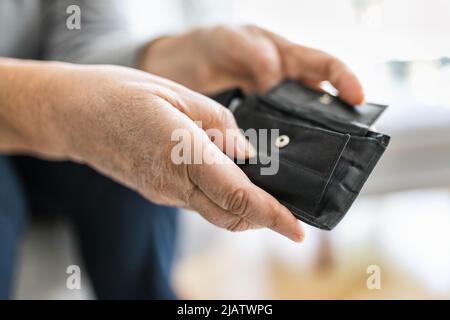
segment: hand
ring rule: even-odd
[[[20,62],[16,60],[4,62],[0,58],[0,152],[35,154],[45,158],[68,159],[87,164],[108,176],[137,191],[153,202],[196,210],[206,219],[217,226],[234,231],[238,231],[260,227],[267,227],[295,241],[301,241],[304,236],[301,226],[291,213],[274,198],[250,182],[246,176],[225,154],[235,153],[239,158],[246,158],[250,153],[247,141],[243,136],[236,135],[237,141],[228,148],[219,149],[194,121],[202,121],[204,129],[214,128],[223,131],[237,129],[234,118],[228,110],[211,100],[182,86],[147,73],[130,69],[110,66],[81,66],[59,63]],[[170,140],[175,129],[184,129],[199,142],[210,158],[215,157],[222,164],[175,164],[171,159],[171,151],[176,142]]]
[[[212,28],[198,29],[184,34],[162,38],[150,43],[142,59],[141,68],[151,73],[168,78],[199,92],[208,93],[219,91],[226,88],[239,86],[247,91],[265,91],[285,78],[297,79],[312,87],[318,87],[321,81],[329,81],[338,91],[341,98],[353,105],[361,104],[364,99],[362,87],[357,78],[340,60],[324,52],[295,44],[280,36],[255,26],[250,26],[234,28],[221,26]]]

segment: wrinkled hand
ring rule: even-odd
[[[302,228],[292,214],[273,197],[250,182],[246,176],[225,154],[232,152],[240,158],[249,157],[248,140],[237,134],[238,142],[231,144],[231,151],[225,147],[221,150],[194,121],[202,121],[203,129],[215,128],[224,132],[228,129],[237,129],[234,118],[228,110],[208,98],[170,81],[137,70],[108,66],[82,66],[54,63],[26,63],[14,62],[0,70],[3,77],[0,104],[0,131],[10,134],[9,139],[0,139],[0,151],[10,153],[32,153],[46,158],[69,159],[86,164],[139,192],[148,199],[156,203],[188,208],[198,211],[205,219],[218,226],[233,231],[239,231],[259,227],[267,227],[295,241],[301,241],[304,237]],[[176,129],[184,129],[199,142],[209,157],[217,158],[221,164],[209,164],[205,161],[201,164],[174,164],[171,158],[171,151],[175,143],[170,137]]]
[[[265,91],[285,78],[297,79],[312,87],[317,87],[323,81],[329,81],[338,91],[341,98],[353,105],[361,104],[364,99],[362,87],[357,78],[340,60],[322,51],[295,44],[280,36],[258,27],[253,26],[237,27],[221,27],[198,29],[181,35],[165,37],[150,43],[142,59],[141,68],[147,71],[171,79],[201,93],[212,93],[226,88],[239,86],[248,91]]]

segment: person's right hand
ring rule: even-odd
[[[26,62],[0,59],[0,152],[12,154],[23,153],[54,159],[67,159],[87,164],[100,172],[137,191],[153,202],[196,210],[208,221],[220,227],[233,231],[240,231],[258,227],[267,227],[295,241],[302,241],[304,233],[298,220],[273,197],[250,182],[244,173],[225,154],[235,153],[239,158],[248,157],[249,150],[247,141],[242,135],[236,135],[238,142],[232,145],[232,150],[222,150],[214,144],[203,129],[217,128],[223,132],[227,129],[237,129],[234,118],[228,110],[210,99],[173,82],[135,70],[110,66],[81,66],[57,63]],[[217,159],[222,164],[175,164],[171,159],[171,151],[176,142],[172,141],[171,136],[175,129],[183,129],[200,143],[209,156]],[[193,121],[202,121],[202,129]]]

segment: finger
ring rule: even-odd
[[[281,60],[277,47],[268,39],[252,26],[243,29],[248,31],[243,33],[241,40],[242,42],[241,47],[240,56],[244,63],[249,69],[251,75],[256,83],[256,87],[258,91],[264,91],[268,90],[283,80],[283,72]]]
[[[254,148],[238,128],[236,121],[231,111],[220,104],[209,98],[181,86],[177,86],[174,91],[164,92],[165,98],[170,103],[186,115],[192,120],[197,122],[200,127],[205,131],[217,147],[232,158],[245,159],[255,156],[256,152]]]
[[[209,199],[200,189],[196,188],[193,192],[190,199],[189,204],[189,208],[199,212],[206,220],[215,225],[219,227],[233,232],[238,231],[243,231],[253,229],[261,228],[261,226],[255,224],[241,217],[234,215],[220,207]]]
[[[304,232],[299,223],[289,210],[283,206],[274,198],[266,192],[254,185],[240,169],[228,158],[221,153],[214,150],[215,146],[211,144],[211,149],[205,152],[217,158],[214,164],[206,163],[188,166],[188,171],[191,181],[216,205],[234,215],[244,219],[254,224],[267,227],[285,236],[294,241],[301,242],[304,237]]]
[[[225,155],[209,138],[204,131],[196,127],[193,123],[186,125],[184,121],[175,127],[186,127],[193,138],[184,140],[188,148],[194,142],[194,159],[200,150],[201,158],[201,164],[192,164],[186,165],[188,177],[194,186],[198,187],[213,203],[231,214],[242,218],[253,224],[269,228],[295,241],[299,242],[303,240],[304,236],[303,230],[294,216],[274,198],[264,191],[252,184],[247,177],[232,160]],[[187,115],[179,111],[183,115],[188,119]],[[197,149],[198,144],[201,148]]]
[[[264,91],[272,87],[282,80],[283,74],[282,69],[282,65],[278,50],[274,43],[258,30],[251,26],[242,28],[224,27],[215,27],[216,37],[222,39],[225,46],[221,47],[221,56],[226,55],[224,59],[217,61],[224,70],[228,70],[235,75],[239,73],[241,79],[247,80],[247,84],[243,87],[248,88],[252,91]],[[243,75],[247,75],[244,79]]]
[[[274,42],[280,50],[283,61],[284,71],[287,77],[304,81],[314,81],[318,82],[328,80],[339,92],[339,96],[351,105],[356,105],[364,103],[364,95],[362,86],[357,77],[344,63],[335,57],[319,50],[314,49],[295,44],[280,36],[265,30],[263,30]]]
[[[309,80],[305,80],[301,82],[306,86],[314,90],[319,92],[326,93],[327,91],[323,88],[322,83],[324,82],[320,81]]]

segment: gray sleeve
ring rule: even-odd
[[[140,53],[145,45],[144,41],[140,42],[132,39],[122,7],[125,1],[117,0],[42,0],[43,36],[43,58],[47,60],[55,60],[86,64],[111,64],[135,67]],[[72,5],[77,5],[81,10],[81,20],[80,29],[70,30],[67,26],[67,20],[71,15],[67,13],[67,8]]]

